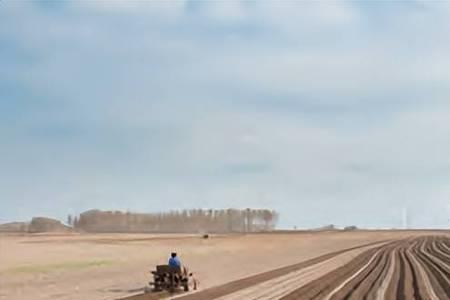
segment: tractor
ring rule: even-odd
[[[181,290],[181,289],[187,292],[190,288],[191,285],[195,291],[197,288],[197,280],[194,278],[192,273],[188,273],[187,268],[177,266],[161,265],[156,266],[156,271],[150,271],[153,276],[153,281],[149,282],[153,292],[167,291],[171,293],[177,292]]]

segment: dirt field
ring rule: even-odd
[[[18,236],[0,235],[0,299],[116,299],[137,293],[132,299],[155,299],[156,295],[148,294],[139,296],[149,279],[148,271],[156,265],[165,262],[169,253],[174,250],[178,252],[183,263],[189,265],[201,282],[199,292],[183,296],[179,299],[222,299],[361,299],[361,295],[370,295],[370,299],[381,299],[385,296],[396,295],[388,299],[450,299],[449,271],[450,241],[441,236],[450,234],[444,232],[382,231],[357,231],[353,232],[319,232],[213,236],[208,240],[196,235],[139,235],[135,234],[63,235],[59,236],[37,235]],[[438,237],[423,238],[437,233]]]
[[[184,296],[172,297],[181,300],[236,300],[240,299],[253,300],[290,300],[317,299],[332,300],[351,299],[355,300],[362,299],[387,300],[404,299],[420,299],[441,300],[450,299],[450,237],[445,235],[427,235],[368,245],[339,251],[297,264],[253,276]],[[159,295],[151,294],[146,294],[125,298],[129,300],[143,300],[158,299]]]

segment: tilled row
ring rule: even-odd
[[[450,299],[450,238],[436,236],[411,239],[390,244],[364,252],[349,263],[323,276],[280,298],[284,300],[323,299],[327,300],[354,299],[374,299],[378,300],[385,299],[392,300],[396,299],[441,300]]]
[[[450,300],[450,238],[443,236],[425,236],[386,243],[361,246],[329,254],[298,264],[259,274],[220,286],[176,298],[180,300],[284,300],[356,300],[361,299],[380,300],[384,299],[391,300]],[[148,294],[126,298],[130,300],[156,299],[157,295]]]
[[[299,283],[295,281],[309,282],[308,278],[316,276],[315,271],[320,272],[320,269],[330,261],[350,253],[361,251],[368,248],[387,243],[384,241],[380,241],[350,248],[323,255],[294,265],[284,267],[235,281],[192,294],[179,297],[172,297],[178,300],[210,300],[214,299],[219,300],[256,299],[260,300],[273,299],[278,299],[283,296],[287,285],[294,285],[294,289]]]

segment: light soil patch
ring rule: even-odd
[[[106,266],[113,264],[115,262],[108,260],[93,260],[91,261],[71,261],[60,263],[54,264],[32,265],[26,265],[15,267],[5,271],[7,273],[47,273],[55,271],[77,270],[86,268]]]

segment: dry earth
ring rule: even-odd
[[[237,300],[241,299],[252,300],[341,300],[346,299],[355,300],[364,299],[383,300],[408,299],[450,300],[450,237],[444,233],[434,235],[417,235],[386,242],[357,247],[320,256],[314,259],[239,280],[229,283],[186,295],[174,296],[169,298],[180,300]],[[153,293],[149,293],[124,298],[128,300],[142,300],[159,299],[160,295]]]
[[[402,264],[414,253],[419,253],[408,261],[424,268],[416,268],[417,276],[426,276],[430,280],[424,284],[435,287],[437,283],[446,286],[437,274],[444,274],[448,264],[446,260],[450,245],[437,239],[432,240],[416,239],[409,244],[400,243],[397,247],[385,242],[434,234],[426,231],[357,231],[353,232],[313,232],[214,236],[206,240],[196,235],[159,235],[119,234],[77,235],[28,235],[24,236],[0,235],[0,299],[115,299],[132,294],[140,294],[149,278],[148,271],[155,265],[166,261],[168,253],[174,250],[179,252],[184,263],[189,265],[201,282],[201,293],[184,296],[180,299],[215,299],[211,298],[199,298],[202,293],[219,290],[226,291],[218,295],[221,300],[248,299],[257,290],[274,290],[274,286],[283,285],[276,295],[262,293],[258,299],[274,299],[282,297],[297,299],[296,291],[316,283],[314,279],[323,278],[331,272],[344,268],[345,274],[356,274],[363,265],[368,265],[351,282],[372,269],[394,278],[411,274]],[[392,285],[377,281],[378,289],[393,290]],[[234,282],[235,286],[231,289],[223,284]],[[343,283],[332,281],[333,286],[337,287]],[[143,299],[156,296],[146,294]],[[419,289],[423,292],[426,286]]]

